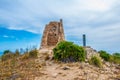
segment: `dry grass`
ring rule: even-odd
[[[72,63],[65,63],[57,61],[47,59],[49,58],[49,57],[47,53],[45,54],[40,54],[40,57],[38,58],[30,58],[29,59],[28,54],[21,55],[17,57],[10,59],[9,59],[5,61],[0,61],[0,80],[36,80],[34,79],[39,80],[87,80],[86,77],[86,75],[89,79],[94,80],[95,80],[99,77],[97,76],[102,77],[98,79],[98,80],[102,80],[104,79],[100,79],[104,77],[101,76],[105,76],[105,79],[108,80],[109,80],[108,77],[110,78],[110,76],[114,78],[110,80],[119,79],[120,77],[120,72],[119,65],[115,71],[113,70],[112,69],[114,69],[114,67],[110,68],[112,71],[107,71],[105,70],[110,67],[106,66],[106,69],[100,69],[102,68],[94,67],[93,65],[89,65],[89,63],[74,62]],[[116,76],[111,76],[113,75],[112,72],[114,72],[114,75]],[[63,69],[65,68],[69,68],[67,70]],[[100,72],[102,71],[103,73]]]
[[[29,78],[29,80],[33,80],[35,77],[36,76],[40,76],[38,74],[40,73],[36,71],[40,70],[38,69],[40,68],[35,66],[40,64],[35,63],[35,59],[37,58],[28,58],[28,54],[24,54],[24,55],[17,57],[15,57],[11,59],[9,59],[5,61],[0,61],[0,80],[10,80],[8,79],[12,80],[16,79],[15,80],[19,79],[20,80],[25,80]]]

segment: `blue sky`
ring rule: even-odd
[[[105,50],[111,53],[116,52],[120,52],[120,36],[119,38],[120,32],[120,0],[0,0],[0,51],[2,51],[6,49],[14,50],[17,48],[24,48],[28,47],[32,45],[36,45],[38,48],[40,45],[41,35],[42,35],[45,25],[47,24],[51,21],[59,21],[60,18],[64,19],[63,20],[64,27],[66,40],[72,41],[80,45],[82,45],[82,34],[86,34],[87,38],[87,45],[92,47],[97,50]]]

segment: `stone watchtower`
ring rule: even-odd
[[[40,49],[44,48],[48,48],[55,47],[58,42],[65,40],[64,31],[63,26],[62,19],[60,19],[60,22],[56,22],[56,21],[51,22],[48,24],[47,24],[43,33],[41,44],[41,45]]]

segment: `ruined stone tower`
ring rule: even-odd
[[[45,48],[55,47],[58,42],[65,40],[64,33],[63,25],[62,20],[61,18],[60,21],[61,22],[57,22],[55,21],[51,22],[48,24],[47,24],[43,33],[41,44],[41,45],[40,49]]]

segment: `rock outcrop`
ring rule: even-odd
[[[99,56],[99,53],[94,49],[89,46],[88,46],[84,47],[84,48],[86,52],[86,58],[89,59],[93,56]]]

